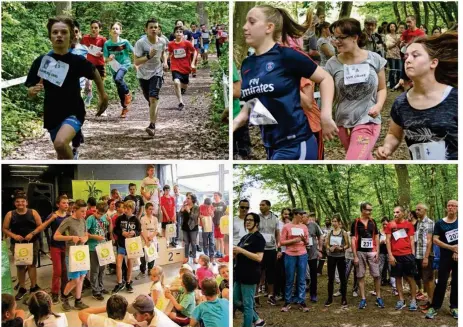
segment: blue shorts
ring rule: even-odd
[[[81,130],[82,124],[76,117],[77,116],[69,116],[59,125],[55,128],[53,129],[49,129],[48,131],[50,135],[52,142],[54,142],[59,131],[62,126],[66,124],[66,125],[70,125],[75,130],[76,134]]]
[[[84,276],[88,273],[88,271],[84,271],[70,272],[69,269],[69,256],[66,256],[65,259],[66,264],[67,274],[69,280],[78,279],[79,277]]]
[[[318,154],[318,148],[316,139],[313,134],[308,140],[301,142],[297,144],[276,149],[266,148],[267,156],[267,160],[317,160]]]
[[[201,53],[204,53],[208,51],[209,49],[209,43],[205,43],[207,44],[203,44],[203,48],[201,48]]]
[[[118,246],[117,249],[117,253],[125,256],[127,255],[127,252],[125,248]]]

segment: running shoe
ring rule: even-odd
[[[36,292],[40,290],[40,288],[37,284],[35,287],[30,288],[30,293],[32,293]]]
[[[367,305],[366,299],[361,299],[360,303],[359,304],[359,309],[365,309]]]
[[[269,295],[268,298],[267,303],[273,306],[277,305],[277,303],[275,297],[271,295]]]
[[[354,291],[353,292],[353,297],[358,297],[358,292]]]
[[[262,327],[266,326],[266,324],[264,320],[261,319],[257,321],[254,325],[256,327]]]
[[[185,88],[181,88],[181,93],[183,96],[186,92],[186,89]]]
[[[107,295],[111,294],[110,293],[108,290],[104,289],[101,291],[101,294]]]
[[[451,314],[453,318],[458,319],[458,308],[454,308],[450,310],[450,314]]]
[[[409,305],[408,309],[410,310],[408,311],[417,311],[418,308],[416,300],[412,300]]]
[[[331,305],[333,301],[329,299],[325,302],[324,306],[325,304],[325,308],[326,307],[332,306]]]
[[[284,303],[286,304],[282,307],[281,312],[288,312],[291,308],[291,304],[289,303]]]
[[[146,277],[147,276],[146,273],[142,272],[140,272],[135,278],[135,280],[139,280]]]
[[[341,305],[343,308],[344,308],[348,306],[347,301],[346,299],[343,299]]]
[[[299,308],[301,311],[305,313],[305,312],[309,312],[310,310],[308,306],[307,306],[305,302],[303,303],[301,303]]]
[[[310,300],[313,304],[314,303],[318,302],[318,300],[317,296],[312,296],[311,294],[310,299]]]
[[[120,118],[126,118],[127,116],[128,110],[127,108],[123,108],[121,113]]]
[[[101,115],[101,117],[107,117],[108,116],[107,111],[104,111]]]
[[[57,294],[52,294],[52,303],[55,305],[59,303],[60,302],[59,297],[59,295]]]
[[[434,319],[437,314],[437,312],[434,308],[430,307],[425,317],[427,319]]]
[[[26,289],[22,287],[20,287],[17,294],[16,293],[15,300],[17,301],[21,300],[27,293],[27,289]]]
[[[104,296],[103,298],[102,294],[98,293],[94,294],[92,294],[92,297],[97,300],[100,301],[104,301]]]
[[[276,301],[280,301],[283,300],[283,296],[278,295],[276,296],[275,297]]]
[[[338,291],[332,295],[335,297],[337,297],[341,296],[341,292],[339,291]]]
[[[132,286],[133,281],[126,283],[126,288],[129,293],[133,293],[134,291],[133,287]]]
[[[385,306],[384,302],[382,298],[377,298],[376,301],[376,305],[380,308],[384,308]]]
[[[69,303],[69,297],[62,296],[61,298],[62,306],[61,304],[62,309],[64,312],[68,312],[72,309]]]
[[[182,111],[185,107],[186,106],[182,103],[179,103],[178,108],[179,111]]]
[[[392,293],[394,296],[398,296],[399,294],[396,288],[393,288]]]
[[[123,283],[118,283],[112,291],[112,294],[116,294],[121,291],[125,289],[125,284]]]
[[[124,106],[127,107],[132,101],[132,97],[130,93],[129,93],[125,95],[124,102]]]
[[[90,307],[89,306],[85,304],[80,300],[78,302],[76,299],[74,306],[75,309],[80,310],[86,309]]]
[[[376,291],[370,291],[370,295],[375,296],[377,295]]]
[[[73,154],[73,158],[74,160],[78,160],[79,158],[79,152],[78,148],[73,148],[72,150]]]
[[[405,302],[401,300],[397,301],[395,308],[397,310],[401,310],[406,307]]]

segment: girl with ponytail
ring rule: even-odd
[[[52,304],[52,300],[50,296],[45,291],[39,291],[32,294],[28,301],[28,307],[31,314],[29,318],[24,321],[24,327],[68,327],[68,322],[65,313],[56,314],[52,312],[51,308]]]

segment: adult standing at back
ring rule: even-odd
[[[185,253],[184,264],[189,261],[190,245],[191,243],[191,250],[193,258],[193,262],[197,265],[196,253],[197,249],[196,246],[198,233],[199,227],[198,229],[199,207],[197,204],[197,197],[193,194],[188,194],[185,203],[182,207],[180,211],[182,216],[182,225],[183,237],[185,245],[184,249]]]
[[[221,233],[220,228],[220,220],[222,216],[224,216],[225,211],[227,206],[225,202],[222,199],[222,194],[219,192],[214,192],[213,198],[214,200],[213,204],[214,209],[215,207],[213,220],[214,228],[214,235],[216,247],[216,257],[223,257],[225,252],[224,243],[224,234]]]
[[[186,199],[186,196],[180,193],[178,184],[173,186],[175,202],[176,210],[177,223],[176,234],[175,245],[180,240],[180,236],[181,234],[179,232],[181,228],[182,222],[182,216],[180,215],[180,211]]]
[[[320,65],[322,67],[324,67],[330,58],[335,55],[335,49],[331,42],[331,33],[329,28],[331,23],[324,22],[317,25],[316,30],[317,36],[319,37],[317,41],[317,48],[321,58]]]
[[[143,199],[140,195],[136,195],[136,184],[134,183],[129,183],[129,195],[128,195],[124,198],[124,202],[130,200],[134,201],[135,205],[135,209],[133,214],[139,219],[141,219],[144,203]]]
[[[400,54],[400,41],[401,35],[397,31],[397,25],[394,23],[389,23],[386,28],[387,32],[385,38],[386,54],[386,58],[388,63],[389,69],[389,87],[392,91],[399,81],[402,68],[402,62]]]
[[[402,32],[401,41],[401,48],[408,46],[415,38],[420,37],[425,37],[426,35],[423,30],[419,29],[416,25],[416,20],[415,16],[411,15],[407,16],[406,21],[407,29]],[[402,49],[402,52],[405,53],[405,50]]]
[[[276,301],[274,291],[275,276],[277,255],[277,250],[276,245],[280,243],[280,236],[278,216],[271,211],[271,203],[267,200],[262,200],[260,203],[260,220],[259,231],[266,241],[262,263],[262,273],[265,273],[265,280],[268,286],[268,303],[271,305],[276,305]]]
[[[380,113],[386,100],[386,81],[384,68],[386,64],[386,60],[376,53],[371,51],[360,49],[365,45],[366,35],[361,31],[360,22],[352,18],[344,18],[332,24],[331,29],[339,55],[335,56],[328,60],[325,68],[334,78],[336,94],[335,121],[339,129],[339,137],[346,151],[346,160],[373,160],[372,151],[380,134],[381,126],[381,117]]]
[[[354,264],[358,267],[357,274],[361,298],[359,309],[365,309],[367,304],[365,293],[365,276],[367,264],[369,266],[370,274],[374,279],[376,295],[376,305],[381,308],[384,308],[384,302],[381,296],[379,262],[379,232],[376,223],[371,217],[372,211],[373,209],[371,204],[367,202],[362,202],[360,206],[361,214],[359,218],[355,219],[351,226],[352,249],[354,256]]]

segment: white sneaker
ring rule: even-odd
[[[341,296],[341,292],[339,291],[338,291],[332,295],[335,297],[337,297]]]
[[[354,291],[353,293],[353,297],[358,297],[358,293]]]
[[[106,110],[105,112],[104,112],[99,116],[103,117],[107,117],[108,115]]]
[[[370,291],[370,295],[372,296],[376,296],[376,291]]]

